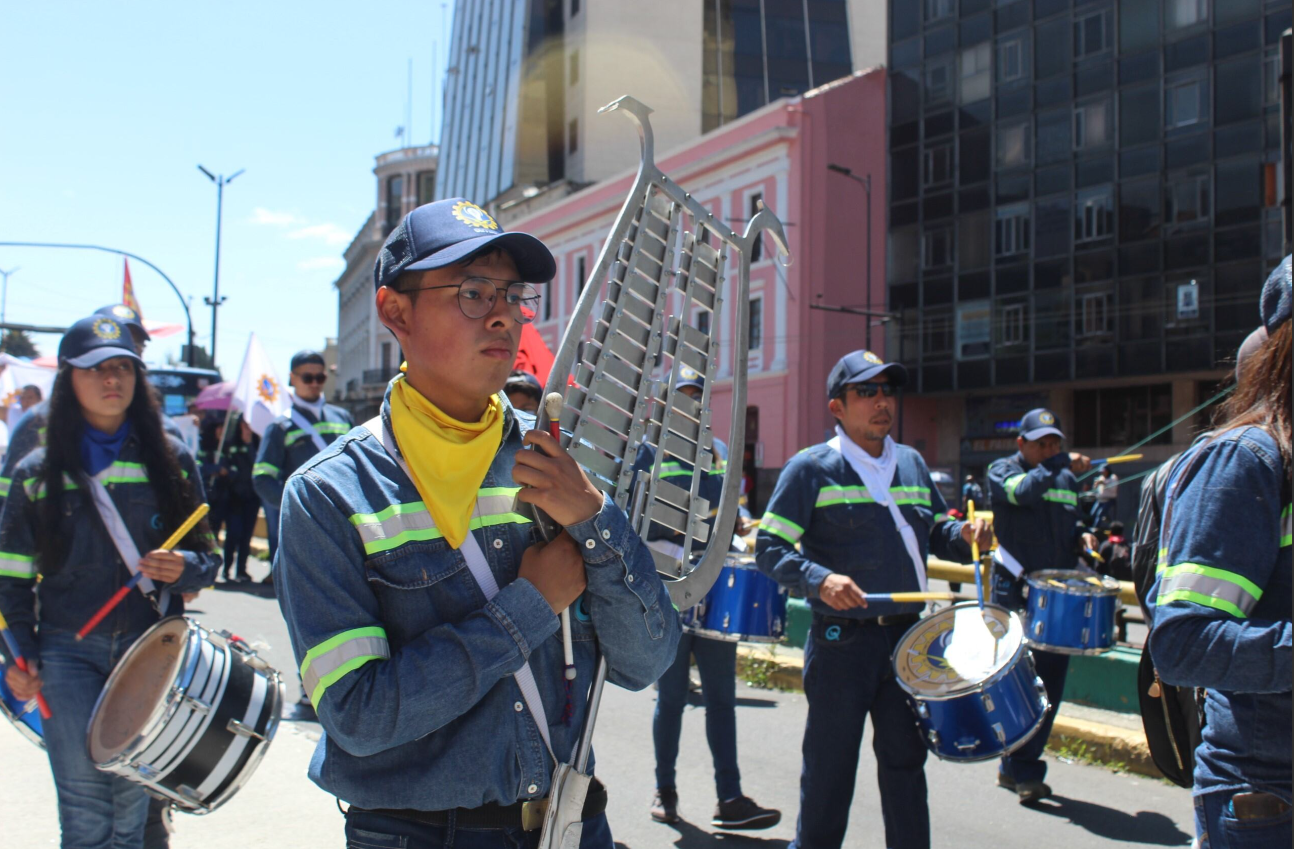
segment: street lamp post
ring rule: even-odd
[[[872,207],[871,174],[867,174],[865,178],[854,175],[851,169],[837,164],[828,164],[828,170],[838,173],[859,183],[864,187],[866,194],[866,290],[866,308],[870,313],[872,305]],[[865,342],[867,349],[871,350],[871,318],[867,322],[865,337]]]
[[[210,357],[213,367],[215,363],[217,336],[217,311],[226,299],[219,295],[219,277],[223,187],[231,182],[246,169],[240,169],[228,178],[223,175],[217,176],[199,164],[197,168],[217,186],[217,218],[213,294],[210,298],[204,298],[204,303],[212,308],[212,321]]]
[[[2,288],[0,288],[0,324],[4,324],[5,320],[7,297],[7,285],[9,277],[20,269],[20,267],[14,267],[13,269],[7,270],[0,269],[0,278],[3,278]]]

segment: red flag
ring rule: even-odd
[[[551,369],[554,364],[555,358],[536,329],[530,324],[522,325],[522,334],[514,369],[524,370],[533,374],[537,377],[541,384],[546,384]]]
[[[123,293],[121,303],[132,309],[139,317],[142,323],[142,311],[133,291],[132,281],[127,258],[123,257],[124,267]]]

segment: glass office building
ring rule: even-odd
[[[1278,39],[1291,22],[1289,0],[889,0],[889,196],[888,293],[893,343],[913,375],[913,392],[967,394],[965,429],[974,430],[973,399],[1002,387],[1018,393],[1070,384],[1076,389],[1117,385],[1136,398],[1113,400],[1128,416],[1090,413],[1098,398],[1074,397],[1077,445],[1108,444],[1169,420],[1168,379],[1219,377],[1245,335],[1258,324],[1257,299],[1267,271],[1280,259]]]

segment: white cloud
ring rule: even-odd
[[[291,213],[283,212],[277,212],[263,208],[257,207],[253,212],[251,223],[262,225],[283,226],[300,223],[298,218]]]
[[[297,239],[314,239],[323,241],[328,244],[337,245],[349,244],[354,235],[336,224],[325,223],[302,227],[287,234],[288,238]]]
[[[297,267],[303,270],[311,270],[340,269],[345,267],[345,261],[339,257],[316,257],[298,262]]]

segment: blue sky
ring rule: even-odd
[[[212,293],[217,189],[195,166],[226,174],[247,170],[225,189],[220,284],[228,300],[219,312],[217,359],[227,378],[235,379],[249,333],[256,332],[284,373],[291,353],[337,335],[337,297],[332,284],[343,266],[341,254],[375,205],[374,156],[403,145],[394,130],[405,123],[409,59],[413,59],[411,145],[438,139],[440,110],[431,93],[441,91],[453,2],[389,2],[378,5],[339,2],[105,3],[44,1],[6,4],[0,60],[0,241],[91,243],[138,253],[164,270],[191,300],[197,343],[210,347],[211,310],[201,300]],[[119,256],[90,252],[0,247],[0,268],[22,267],[8,282],[7,321],[64,326],[121,296],[122,261]],[[181,302],[158,275],[132,262],[135,289],[146,319],[182,323]],[[184,333],[155,342],[145,357],[159,363],[179,352]],[[42,355],[56,352],[58,336],[35,336]]]

